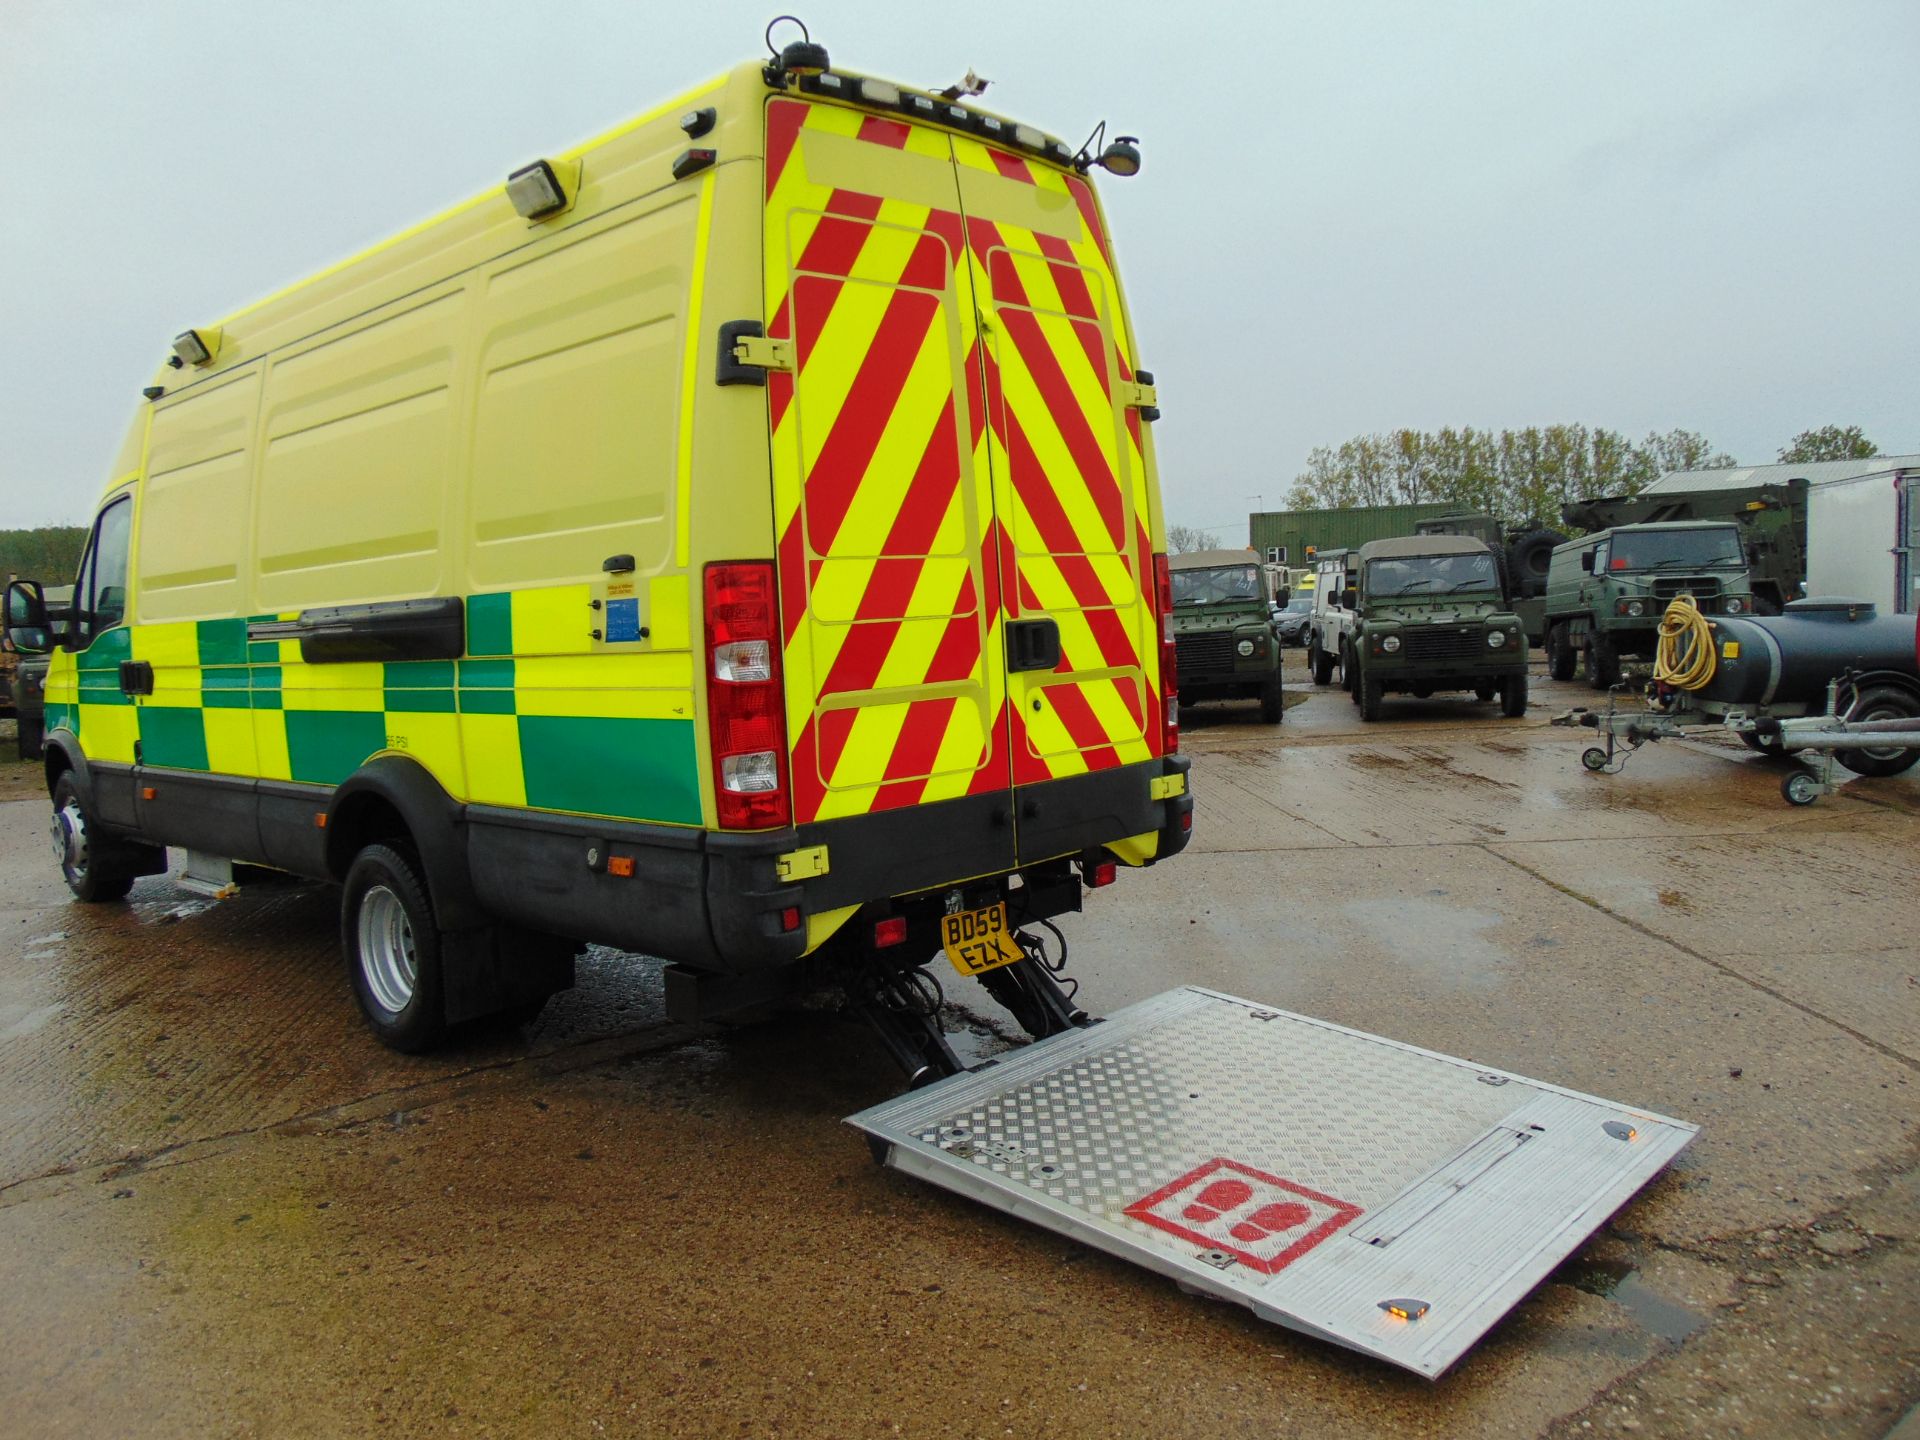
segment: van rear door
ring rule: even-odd
[[[1159,749],[1158,703],[1142,661],[1154,651],[1147,485],[1138,413],[1121,404],[1131,367],[1104,235],[1086,182],[949,132],[831,105],[778,96],[767,102],[765,235],[767,335],[793,343],[792,370],[767,377],[795,822],[802,825],[970,796],[1005,798],[977,874],[1066,852],[1084,841],[1048,845],[1048,803],[1036,792],[1015,806],[1009,791],[1150,759]],[[1062,812],[1058,835],[1087,829]]]
[[[1087,181],[960,135],[952,139],[980,332],[986,454],[1003,546],[1000,569],[1008,677],[1008,746],[1016,789],[1149,760],[1160,748],[1159,700],[1145,662],[1158,654],[1151,604],[1150,501],[1139,411],[1126,403],[1134,374],[1108,244]],[[1082,800],[1059,802],[1037,788],[1019,797],[1021,862],[1046,859],[1085,828]]]

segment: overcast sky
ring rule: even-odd
[[[1857,423],[1887,452],[1920,451],[1920,103],[1920,5],[1908,3],[1354,3],[971,3],[941,6],[802,0],[813,33],[846,68],[934,86],[974,69],[994,82],[982,104],[1079,142],[1097,120],[1142,138],[1143,173],[1103,184],[1145,366],[1157,374],[1165,417],[1156,431],[1168,518],[1243,544],[1247,510],[1278,507],[1310,448],[1372,430],[1581,422],[1629,432],[1694,428],[1743,462],[1765,462],[1800,429]],[[0,134],[9,171],[0,221],[0,526],[77,522],[89,515],[123,431],[173,333],[220,316],[760,51],[771,4],[452,0],[0,1]]]

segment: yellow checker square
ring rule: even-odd
[[[513,715],[463,714],[459,717],[471,800],[477,803],[520,807],[527,804],[519,738],[519,719]]]
[[[209,708],[202,711],[208,767],[211,772],[238,775],[256,774],[256,742],[253,711],[242,709]]]
[[[434,712],[387,711],[386,716],[386,746],[388,750],[402,753],[424,766],[450,795],[464,794],[464,761],[460,716],[452,713]]]

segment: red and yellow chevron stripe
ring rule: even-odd
[[[795,342],[795,372],[768,377],[795,815],[800,822],[916,804],[1147,759],[1160,743],[1150,661],[1158,652],[1145,587],[1151,583],[1147,477],[1136,412],[1115,404],[1114,379],[1133,375],[1107,244],[1086,182],[943,130],[782,97],[768,102],[765,256],[768,334]],[[1059,625],[1063,660],[1053,672],[1006,674],[1002,624],[1040,613]]]

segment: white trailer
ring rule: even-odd
[[[1787,464],[1669,473],[1649,486],[1642,494],[1734,489],[1804,480],[1807,486],[1805,594],[1867,599],[1887,613],[1920,613],[1920,455],[1897,455],[1858,460]]]

